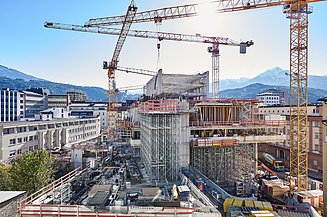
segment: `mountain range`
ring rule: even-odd
[[[289,75],[289,70],[284,70],[278,67],[274,67],[276,68],[269,69],[264,72],[253,78],[244,78],[244,77],[237,79],[225,79],[220,81],[220,90],[232,89],[237,88],[246,87],[246,86],[251,84],[260,83],[266,85],[268,85],[289,86],[290,82]],[[308,75],[308,87],[311,88],[316,88],[324,90],[327,90],[327,76]]]
[[[278,67],[275,67],[264,72],[253,78],[226,79],[220,81],[220,97],[225,98],[234,98],[238,99],[245,98],[255,98],[257,93],[264,90],[274,88],[289,91],[289,70],[284,70]],[[108,95],[104,93],[105,89],[100,87],[82,86],[67,84],[53,82],[35,77],[13,69],[0,65],[0,88],[6,88],[24,90],[33,87],[45,87],[49,89],[51,94],[65,94],[65,90],[70,89],[75,89],[87,92],[87,101],[108,101]],[[327,96],[327,76],[308,75],[308,102],[313,102],[319,98]],[[140,96],[139,92],[119,92],[118,99],[120,101],[124,101],[127,99],[136,99]],[[211,83],[210,85],[210,91],[211,89]]]
[[[42,79],[32,76],[25,74],[14,69],[11,69],[7,67],[0,65],[0,88],[7,88],[21,90],[25,90],[32,87],[44,87],[50,90],[50,94],[66,94],[66,90],[72,89],[84,91],[87,93],[87,101],[99,101],[108,102],[108,94],[103,93],[106,91],[104,88],[91,86],[82,86],[67,84],[53,82]],[[123,92],[119,92],[118,97],[118,101],[124,101],[127,99],[138,99],[139,95],[137,94],[131,94]]]

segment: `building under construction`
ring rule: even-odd
[[[139,111],[141,115],[141,127],[140,125],[141,133],[141,157],[150,179],[158,181],[176,181],[180,180],[179,169],[180,165],[179,161],[180,133],[180,114],[177,113],[177,100],[149,100],[149,101],[142,103]]]
[[[281,142],[285,141],[285,135],[281,135],[286,121],[279,119],[271,121],[258,116],[257,100],[215,99],[206,98],[208,91],[207,73],[194,75],[168,75],[159,71],[158,75],[152,78],[144,88],[146,93],[142,102],[137,105],[140,124],[140,128],[134,130],[140,130],[140,145],[141,159],[152,181],[178,181],[181,168],[194,168],[209,178],[217,184],[225,186],[227,190],[234,185],[234,182],[243,181],[245,193],[249,193],[254,186],[254,176],[257,170],[257,143]],[[137,115],[131,114],[134,120]],[[131,144],[135,144],[135,140],[131,140]],[[135,108],[132,113],[136,112]]]

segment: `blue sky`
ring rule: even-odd
[[[111,59],[118,36],[49,29],[43,27],[44,21],[82,25],[91,18],[119,15],[125,14],[130,0],[95,0],[89,1],[65,0],[29,0],[0,0],[0,65],[4,65],[34,76],[58,82],[89,86],[98,86],[107,88],[107,80],[106,71],[102,69],[102,61]],[[240,55],[237,47],[227,46],[221,46],[221,79],[247,77],[251,78],[268,69],[278,66],[284,69],[289,69],[289,21],[282,12],[281,6],[269,8],[228,13],[215,14],[215,5],[203,2],[196,8],[198,16],[191,18],[163,21],[160,31],[190,34],[199,33],[206,36],[219,36],[226,37],[239,41],[253,40],[256,44],[249,48],[246,55]],[[193,74],[199,72],[211,70],[211,58],[207,50],[207,45],[187,42],[162,41],[161,46],[161,66],[164,72]],[[327,38],[327,2],[312,3],[314,13],[309,16],[309,74],[322,75],[327,74],[327,59],[325,42]],[[128,37],[121,52],[119,65],[123,66],[155,70],[157,62],[157,40],[133,38]],[[200,2],[199,0],[167,0],[163,1],[135,0],[139,11]],[[145,84],[150,77],[116,72],[117,87]],[[131,29],[135,29],[155,31],[156,27],[154,23],[132,24]]]

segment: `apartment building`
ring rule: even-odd
[[[281,106],[287,105],[289,104],[288,99],[288,91],[283,91],[273,88],[275,89],[270,89],[259,92],[259,94],[257,94],[257,99],[264,102],[264,106],[277,105],[283,105]]]
[[[256,99],[260,101],[262,101],[260,105],[262,106],[266,106],[279,105],[280,101],[279,99],[280,99],[278,94],[270,93],[260,93],[259,95],[258,93]]]
[[[69,97],[71,101],[86,101],[86,98],[87,96],[85,91],[77,90],[66,90],[66,93]]]
[[[308,107],[308,155],[308,169],[315,171],[322,171],[322,150],[323,140],[322,136],[323,132],[322,121],[322,106],[319,104],[309,104]],[[271,154],[281,160],[284,160],[286,166],[289,167],[289,158],[290,154],[289,150],[290,146],[290,118],[289,106],[270,106],[263,109],[259,109],[259,113],[260,115],[278,114],[286,116],[287,124],[283,130],[283,133],[286,134],[286,141],[283,143],[262,143],[259,149],[260,152],[265,152]]]
[[[57,147],[68,147],[74,143],[78,143],[97,140],[100,134],[100,122],[99,117],[89,117],[87,118],[74,118],[58,119],[43,121],[17,121],[2,123],[0,125],[0,162],[6,161],[9,158],[21,154],[25,151],[34,151],[40,149],[48,150]]]
[[[0,106],[1,116],[1,122],[15,121],[20,120],[20,119],[25,117],[25,96],[24,92],[17,90],[11,90],[8,88],[2,88],[1,91],[1,99],[0,97],[1,102]]]

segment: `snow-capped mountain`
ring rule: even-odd
[[[289,77],[289,70],[284,70],[278,67],[274,67],[276,68],[269,69],[255,77],[250,79],[248,78],[235,79],[231,79],[221,80],[220,83],[220,90],[232,89],[237,88],[241,88],[249,85],[252,84],[258,83],[266,85],[270,85],[289,86],[290,82]],[[308,87],[313,88],[317,88],[325,90],[327,90],[327,76],[308,75]]]

